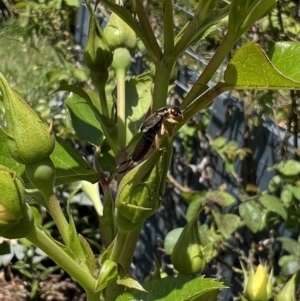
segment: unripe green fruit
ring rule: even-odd
[[[125,47],[131,50],[133,50],[136,46],[137,42],[137,38],[135,33],[120,17],[113,13],[112,13],[110,17],[109,21],[104,31],[104,34],[107,41],[111,49],[114,50],[121,47]]]
[[[30,207],[26,204],[25,199],[25,189],[22,180],[11,170],[1,165],[0,168],[1,197],[0,200],[0,236],[7,238],[19,238],[24,237],[30,233],[32,229],[33,225],[33,219]]]
[[[11,89],[2,74],[0,74],[0,87],[3,97],[3,101],[6,113],[7,128],[4,130],[7,137],[7,146],[11,155],[18,163],[25,164],[30,164],[48,157],[53,152],[55,144],[55,136],[51,133],[51,129],[49,127],[40,117],[20,96]]]
[[[176,270],[182,274],[187,275],[195,275],[199,273],[204,269],[205,265],[205,261],[203,255],[203,248],[204,248],[201,244],[199,233],[198,231],[197,216],[195,216],[184,228],[175,245],[172,252],[172,262]]]
[[[127,71],[130,67],[131,63],[131,56],[127,48],[119,48],[114,51],[112,66],[112,67],[117,73],[118,71],[119,70],[123,70]]]

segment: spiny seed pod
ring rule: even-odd
[[[204,269],[205,265],[205,261],[203,255],[203,247],[200,239],[197,220],[198,214],[185,226],[178,239],[173,249],[172,256],[172,262],[176,270],[182,274],[187,275],[194,275],[200,273]]]
[[[88,7],[90,14],[90,20],[88,37],[84,54],[84,61],[90,70],[96,72],[108,72],[108,68],[110,67],[113,58],[111,49],[110,48],[100,27],[96,18],[93,10],[89,4]]]
[[[136,46],[137,42],[137,38],[135,33],[120,17],[113,13],[112,13],[109,20],[107,25],[104,31],[104,34],[106,38],[111,49],[115,50],[116,49],[121,47],[125,47],[129,49],[129,50],[133,50]]]
[[[118,210],[117,215],[117,225],[121,231],[128,232],[132,230],[142,223],[147,218],[154,214],[161,204],[161,197],[163,193],[167,174],[170,162],[172,151],[172,143],[166,137],[165,142],[161,144],[166,146],[166,150],[155,150],[150,157],[136,167],[131,170],[125,175],[120,184],[118,189],[118,193],[116,201],[116,206]]]
[[[55,143],[55,139],[54,134],[51,133],[51,129],[41,118],[21,97],[10,88],[3,75],[0,72],[0,87],[3,97],[7,126],[5,130],[5,133],[7,137],[7,147],[12,157],[18,162],[22,164],[31,164],[50,156],[54,149]]]
[[[26,204],[25,199],[25,191],[22,180],[11,170],[4,166],[0,165],[0,179],[1,187],[0,210],[0,236],[10,239],[21,238],[27,236],[31,232],[34,222],[30,207]]]

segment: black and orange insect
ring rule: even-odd
[[[151,114],[143,123],[140,130],[143,134],[139,141],[135,147],[129,159],[121,163],[118,167],[118,170],[122,165],[128,164],[124,170],[118,171],[118,173],[123,173],[130,169],[130,168],[134,163],[139,161],[143,159],[150,149],[154,142],[156,135],[161,131],[163,122],[164,120],[170,123],[177,123],[183,120],[183,113],[178,107],[172,106],[171,108],[163,107]]]

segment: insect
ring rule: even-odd
[[[121,163],[118,167],[118,170],[122,165],[129,164],[124,170],[117,172],[119,173],[123,173],[127,171],[134,163],[140,161],[147,154],[154,142],[156,135],[161,131],[162,125],[164,120],[170,123],[177,123],[183,120],[183,113],[178,107],[172,106],[171,108],[163,107],[151,114],[143,123],[140,130],[143,134],[132,153],[128,160]]]

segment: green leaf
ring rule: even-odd
[[[295,81],[300,82],[300,67],[299,69],[300,63],[300,42],[277,42],[271,47],[267,53],[272,63],[279,71]]]
[[[235,231],[244,224],[242,222],[240,218],[240,217],[234,214],[221,214],[217,212],[214,210],[212,210],[212,215],[213,213],[214,220],[218,228],[218,232],[226,239],[229,239],[234,231]]]
[[[55,166],[56,170],[56,175],[55,184],[56,186],[64,184],[68,184],[72,183],[76,181],[85,180],[94,183],[99,181],[99,177],[97,173],[93,169],[89,163],[87,163],[77,151],[62,139],[56,136],[56,142],[54,151],[51,155],[51,158]]]
[[[229,141],[226,138],[222,137],[217,137],[217,138],[213,140],[212,147],[213,150],[219,150],[223,148],[226,144]]]
[[[300,162],[292,159],[285,162],[283,160],[274,167],[281,173],[287,176],[295,176],[299,174],[300,172]]]
[[[222,207],[224,207],[232,205],[236,202],[235,198],[230,194],[227,192],[220,190],[214,190],[216,191],[211,191],[207,193],[206,198],[207,199],[217,204]]]
[[[101,130],[100,124],[95,115],[83,98],[76,94],[71,93],[66,100],[66,104],[68,108],[70,114],[73,127],[78,137],[95,145],[100,145],[103,140],[103,133]],[[96,108],[100,102],[95,92],[87,92]]]
[[[285,184],[283,188],[280,195],[280,198],[283,203],[285,207],[288,207],[291,203],[293,200],[293,190],[294,186],[290,184]]]
[[[117,128],[115,123],[114,120],[108,118],[100,113],[99,106],[94,104],[93,100],[91,98],[87,92],[82,89],[77,87],[73,85],[66,85],[56,90],[59,91],[67,91],[72,92],[82,97],[82,101],[86,102],[86,103],[90,108],[94,114],[97,120],[100,122],[102,130],[109,144],[115,153],[119,152],[118,151],[118,138],[117,140],[118,135]]]
[[[147,292],[142,286],[139,282],[123,271],[121,271],[118,276],[119,276],[117,280],[117,284],[124,286],[128,288],[133,288],[136,290],[138,290],[143,292]]]
[[[127,145],[131,139],[132,139],[133,135],[137,133],[149,109],[152,100],[151,87],[152,83],[152,79],[148,73],[146,73],[139,76],[132,78],[126,82],[126,97],[125,95],[126,102],[127,130],[126,136],[127,140]]]
[[[300,201],[300,187],[293,186],[293,194],[295,198],[299,201]]]
[[[94,254],[89,243],[88,242],[83,236],[79,234],[78,237],[79,240],[84,253],[85,254],[86,262],[85,262],[89,270],[92,275],[95,273],[96,263],[96,259]]]
[[[280,237],[276,240],[282,243],[282,248],[289,253],[293,255],[295,255],[300,258],[300,245],[296,240],[286,237]]]
[[[56,169],[56,174],[55,185],[58,186],[64,184],[68,184],[72,183],[76,181],[85,180],[94,183],[98,181],[99,177],[90,165],[91,164],[87,163],[77,151],[62,139],[56,136],[56,141],[54,150],[50,157],[52,160]],[[5,143],[6,138],[3,132],[0,130],[0,164],[5,166],[13,170],[18,174],[21,175],[26,184],[28,182],[24,172],[25,167],[14,160],[10,155]]]
[[[164,250],[167,255],[171,255],[173,250],[174,246],[176,243],[179,237],[182,232],[183,228],[181,227],[182,228],[178,228],[174,229],[167,234],[164,240]]]
[[[259,45],[254,43],[246,43],[239,49],[235,53],[231,61],[230,61],[224,74],[225,86],[230,86],[230,89],[269,89],[300,89],[300,83],[288,78],[275,68]]]
[[[67,5],[77,7],[79,7],[79,1],[77,0],[63,0],[65,1]]]
[[[195,300],[199,298],[204,301],[210,299],[205,299],[212,295],[215,297],[211,300],[215,300],[218,294],[221,289],[225,288],[224,284],[211,279],[207,279],[200,277],[195,277],[183,276],[179,275],[178,278],[168,277],[161,279],[155,279],[149,281],[142,286],[149,292],[145,293],[136,291],[131,292],[127,292],[118,297],[115,301],[136,301],[140,300],[147,301],[175,301],[173,300],[188,301]]]
[[[276,0],[247,0],[243,1],[237,0],[232,0],[230,6],[228,26],[229,32],[235,33],[235,36],[239,37],[247,30],[270,9],[276,2]]]
[[[281,268],[281,274],[286,275],[291,275],[297,273],[300,269],[300,262],[299,257],[297,257],[294,255],[286,255],[281,257],[278,263]]]
[[[259,200],[264,207],[270,212],[273,212],[279,215],[285,220],[287,219],[287,214],[281,201],[276,197],[271,195],[265,194],[259,198]]]
[[[255,201],[248,201],[239,205],[239,212],[242,219],[246,226],[254,233],[256,233],[261,230],[265,227],[265,213],[259,206]]]

